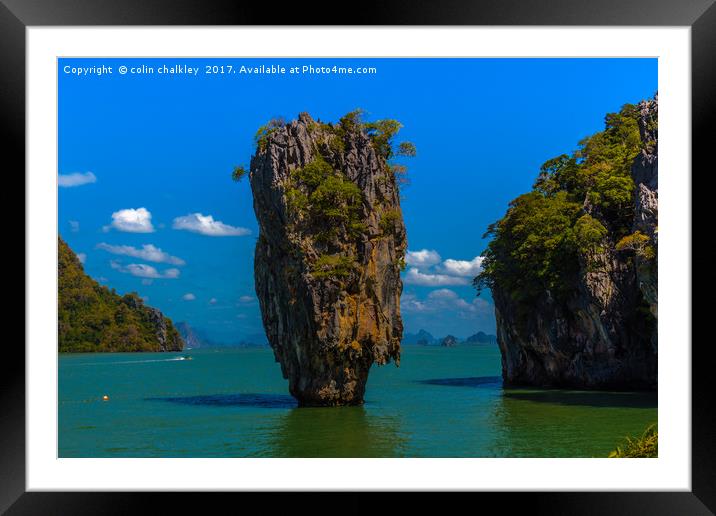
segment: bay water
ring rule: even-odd
[[[59,354],[58,413],[59,457],[605,457],[628,435],[639,435],[647,425],[657,422],[657,398],[655,393],[577,391],[503,388],[500,375],[500,352],[495,345],[449,347],[403,346],[401,365],[372,366],[363,406],[331,408],[298,408],[269,348],[198,349],[177,353]]]

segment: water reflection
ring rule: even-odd
[[[443,378],[423,380],[419,380],[418,383],[432,385],[452,386],[469,387],[477,387],[494,388],[502,385],[502,378],[498,376],[482,376],[480,377],[450,378]]]
[[[269,429],[271,433],[268,454],[278,457],[404,457],[407,439],[401,432],[399,418],[394,416],[372,414],[363,405],[354,407],[298,408],[291,410],[275,421],[276,425]]]
[[[610,392],[546,390],[535,391],[529,390],[504,390],[504,397],[512,399],[552,404],[590,406],[595,407],[620,407],[643,408],[657,408],[657,394],[652,392]]]
[[[494,438],[489,448],[491,456],[532,457],[605,457],[627,435],[639,435],[644,428],[657,419],[657,400],[656,393],[576,391],[523,389],[504,389],[489,418]]]
[[[227,394],[203,395],[176,397],[156,397],[144,398],[148,401],[161,401],[188,405],[229,407],[233,406],[240,407],[271,408],[293,408],[297,406],[296,400],[290,396],[286,395],[268,394],[244,393],[237,394]]]

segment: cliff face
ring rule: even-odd
[[[527,305],[496,281],[492,288],[496,310],[497,338],[502,354],[503,376],[506,384],[552,387],[639,389],[655,389],[657,384],[657,279],[656,270],[658,171],[657,130],[658,100],[654,98],[635,107],[641,142],[641,149],[631,165],[631,177],[634,186],[631,213],[626,209],[626,229],[617,230],[615,223],[589,201],[597,197],[586,196],[581,213],[587,214],[607,229],[600,236],[599,246],[579,256],[574,267],[561,278],[567,295],[559,297],[546,288]]]
[[[181,351],[184,343],[170,320],[163,315],[158,309],[146,306],[136,294],[119,295],[92,279],[84,272],[83,267],[76,255],[63,240],[59,237],[58,258],[58,340],[60,352],[84,352]]]
[[[653,243],[655,254],[658,246],[658,98],[641,103],[639,107],[639,121],[640,135],[644,146],[633,164],[632,175],[636,186],[635,197],[635,213],[633,229],[647,235]],[[640,289],[654,317],[658,317],[657,286],[657,260],[645,260],[642,256],[636,255],[637,279]],[[656,331],[654,331],[652,340],[656,350]]]
[[[406,247],[406,239],[396,179],[377,140],[369,136],[361,125],[346,122],[334,127],[314,121],[308,114],[301,114],[295,122],[275,124],[258,139],[258,148],[250,163],[250,180],[260,232],[255,251],[255,287],[267,336],[291,392],[301,405],[342,405],[362,403],[368,373],[372,363],[385,364],[391,360],[399,364],[402,327],[399,302],[402,289],[400,272]]]

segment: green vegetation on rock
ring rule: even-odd
[[[381,208],[380,201],[365,199],[360,187],[341,170],[347,145],[355,145],[356,139],[368,137],[384,172],[376,179],[384,186],[393,183],[393,188],[406,183],[406,166],[389,162],[394,157],[411,157],[416,155],[415,145],[405,141],[395,146],[393,139],[402,126],[398,121],[389,119],[367,122],[363,121],[364,111],[357,109],[343,116],[337,125],[311,120],[306,129],[313,139],[314,153],[310,162],[301,167],[292,170],[283,185],[286,199],[288,222],[293,230],[311,239],[318,247],[319,254],[311,266],[312,276],[343,281],[350,277],[355,259],[346,249],[362,239],[369,238],[366,217],[366,205],[373,204],[370,209]],[[398,208],[385,207],[381,214],[378,224],[384,235],[393,235],[403,218]],[[255,138],[258,153],[265,151],[273,133],[286,125],[282,119],[274,119],[257,130]],[[236,167],[233,174],[234,180],[239,180],[247,173],[243,167]]]
[[[361,220],[360,212],[363,202],[362,194],[359,188],[342,173],[333,169],[319,153],[315,159],[304,167],[293,171],[291,175],[291,184],[286,187],[288,206],[293,210],[295,215],[301,218],[310,217],[314,224],[322,229],[315,235],[318,241],[328,241],[337,237],[342,229],[349,235],[356,236],[365,231],[365,225]]]
[[[634,251],[637,256],[650,261],[656,257],[656,252],[649,236],[637,230],[633,233],[624,237],[617,242],[616,246],[616,250],[621,251]]]
[[[330,255],[322,255],[313,263],[312,274],[315,278],[327,278],[336,279],[348,277],[354,271],[356,264],[354,256]]]
[[[158,310],[145,306],[143,301],[135,292],[120,296],[115,291],[99,284],[85,273],[82,265],[75,254],[63,240],[59,237],[58,258],[58,339],[60,352],[121,352],[144,351],[180,351],[184,343],[170,320],[162,315]]]
[[[641,436],[637,437],[626,437],[625,442],[619,446],[609,454],[609,458],[658,458],[658,433],[656,424],[652,424],[645,430]]]
[[[604,251],[606,246],[618,250],[635,250],[650,258],[648,237],[639,234],[616,245],[612,242],[629,236],[633,222],[634,190],[631,167],[642,146],[637,119],[638,113],[635,105],[625,104],[619,113],[610,113],[605,118],[605,129],[579,142],[579,148],[571,155],[564,154],[544,162],[532,191],[513,200],[505,216],[489,226],[486,235],[493,237],[484,253],[483,272],[473,280],[478,291],[497,285],[514,300],[529,300],[548,290],[556,297],[563,293],[562,288],[579,269],[580,259],[591,265],[590,256]]]
[[[257,145],[261,150],[265,149],[270,135],[285,124],[285,120],[279,117],[271,119],[268,123],[260,127],[255,134],[254,139]]]
[[[245,176],[247,173],[245,167],[241,165],[236,165],[238,166],[235,166],[232,172],[232,179],[235,181],[241,181]]]

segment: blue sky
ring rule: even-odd
[[[439,337],[450,333],[460,337],[495,330],[494,311],[489,293],[477,299],[469,280],[479,268],[479,256],[487,242],[482,237],[488,224],[503,216],[509,200],[529,190],[541,164],[551,157],[574,150],[580,139],[602,129],[604,114],[653,95],[657,89],[657,59],[164,59],[60,59],[58,63],[59,95],[59,232],[84,260],[87,274],[121,292],[135,291],[176,321],[186,321],[217,341],[232,342],[263,331],[253,285],[253,249],[258,232],[248,180],[236,184],[229,177],[234,164],[249,164],[255,130],[275,115],[291,119],[303,110],[324,121],[334,121],[358,106],[366,111],[368,119],[397,118],[404,126],[398,137],[415,143],[419,154],[408,163],[411,184],[404,189],[402,205],[410,250],[401,305],[407,333],[425,329]],[[374,66],[378,73],[361,75],[289,75],[203,74],[205,65],[279,65],[286,66]],[[199,75],[117,74],[119,65],[138,67],[143,64],[155,68],[180,64],[200,68]],[[86,67],[110,65],[114,73],[99,76],[64,73],[65,67]]]

